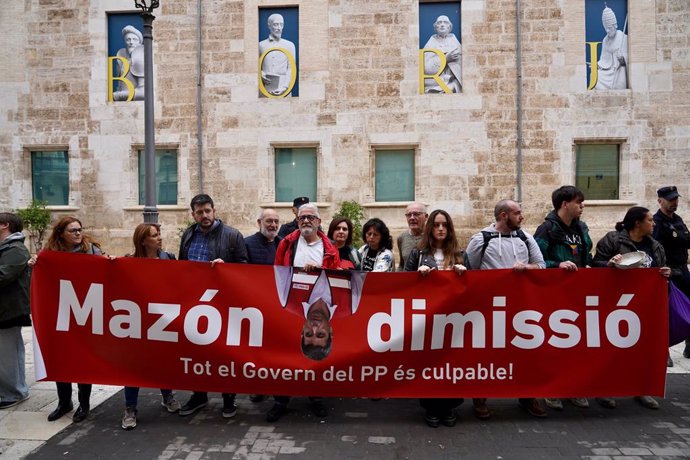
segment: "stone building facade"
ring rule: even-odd
[[[292,0],[299,10],[299,97],[276,99],[258,98],[257,84],[259,8],[285,6],[275,0],[164,0],[154,14],[155,129],[157,146],[177,150],[177,204],[160,206],[166,247],[176,249],[178,229],[189,219],[188,202],[200,190],[214,197],[220,218],[248,234],[254,232],[258,207],[277,206],[284,221],[291,220],[290,202],[275,202],[275,148],[308,146],[317,148],[317,201],[326,224],[342,200],[354,200],[364,205],[367,215],[381,217],[396,233],[405,227],[404,202],[376,202],[374,162],[376,151],[401,147],[414,150],[414,199],[451,212],[465,244],[469,235],[492,220],[493,205],[501,198],[520,198],[527,218],[524,227],[532,232],[550,208],[550,192],[561,184],[575,183],[577,145],[584,143],[615,143],[620,145],[618,199],[586,201],[585,217],[596,237],[611,229],[633,203],[655,208],[658,186],[676,184],[685,201],[690,194],[690,54],[690,16],[685,0],[628,0],[630,90],[596,92],[587,90],[584,37],[585,5],[582,1],[542,0],[461,0],[462,94],[419,94],[419,2],[410,0]],[[69,157],[69,192],[67,206],[51,206],[55,215],[76,214],[111,254],[128,252],[132,230],[142,219],[139,202],[137,153],[144,145],[144,103],[107,102],[106,14],[134,9],[133,1],[15,0],[4,3],[0,21],[10,36],[1,53],[0,88],[0,210],[23,208],[32,200],[32,150],[67,150]],[[518,84],[521,88],[521,150],[518,154]],[[690,217],[690,210],[682,203],[678,213]],[[517,24],[521,31],[518,67]]]

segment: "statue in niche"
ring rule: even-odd
[[[295,81],[296,70],[295,65],[295,46],[293,42],[282,38],[282,34],[284,26],[284,20],[282,15],[277,13],[269,16],[267,22],[270,33],[268,38],[259,42],[259,54],[262,59],[260,63],[261,80],[266,91],[270,96],[279,97],[289,96]],[[261,90],[260,96],[265,96]]]
[[[627,35],[622,31],[618,30],[617,19],[615,14],[611,8],[605,7],[602,13],[602,21],[606,34],[602,41],[600,57],[597,63],[597,74],[598,76],[595,90],[611,90],[626,89],[628,85],[627,71],[628,51]]]
[[[424,52],[424,71],[425,75],[435,75],[441,73],[435,78],[424,78],[424,93],[435,93],[446,92],[459,93],[462,87],[461,80],[461,61],[462,51],[460,42],[452,32],[453,28],[453,24],[447,16],[441,14],[434,23],[434,28],[435,34],[431,36],[424,46],[424,49],[435,49],[440,51],[445,57],[445,66],[441,68],[442,61],[439,55],[433,52]],[[448,91],[441,86],[437,80],[439,77],[445,84]]]
[[[143,36],[141,32],[133,26],[127,25],[122,30],[125,47],[118,50],[117,56],[127,61],[128,66],[120,59],[116,60],[117,77],[125,79],[129,81],[134,89],[134,95],[133,100],[144,100],[144,57]],[[126,101],[130,96],[130,89],[124,81],[118,81],[118,85],[117,89],[113,94],[113,100],[118,101]]]

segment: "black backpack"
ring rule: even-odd
[[[469,258],[466,251],[464,254],[464,265],[469,269],[479,269],[485,253],[490,241],[495,238],[499,237],[500,232],[481,231],[483,238],[483,244],[481,249],[480,254],[479,262],[477,267],[471,267],[469,263]],[[502,237],[510,238],[517,237],[526,243],[527,239],[527,235],[521,230],[517,230],[516,234],[504,235],[501,234]],[[526,244],[527,249],[529,255],[529,246],[530,245]]]

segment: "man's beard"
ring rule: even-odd
[[[315,229],[312,227],[305,227],[307,226],[300,228],[300,232],[302,236],[310,236],[314,233]]]
[[[261,230],[261,234],[267,239],[271,241],[277,236],[277,230],[269,230],[262,228]]]

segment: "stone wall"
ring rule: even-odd
[[[290,220],[289,203],[274,204],[273,145],[318,145],[318,197],[326,223],[341,200],[355,200],[365,205],[368,215],[382,217],[396,234],[405,227],[404,204],[374,203],[372,146],[399,145],[416,147],[416,199],[448,210],[456,221],[464,245],[469,235],[491,221],[494,202],[502,198],[517,197],[517,107],[516,19],[515,0],[466,0],[462,1],[463,93],[459,95],[418,95],[418,2],[409,0],[361,0],[295,1],[300,11],[300,96],[278,100],[257,97],[257,54],[258,8],[283,5],[271,0],[202,0],[200,33],[195,0],[166,0],[155,13],[154,34],[156,144],[179,149],[179,205],[160,208],[167,247],[175,249],[177,230],[189,218],[187,203],[201,188],[216,199],[219,216],[247,234],[253,232],[257,207],[277,205],[284,220]],[[585,220],[589,223],[595,240],[614,225],[633,203],[655,208],[655,189],[662,185],[677,184],[684,198],[690,196],[689,33],[690,16],[685,0],[629,0],[631,90],[597,93],[586,90],[583,1],[523,0],[521,4],[523,113],[522,196],[527,231],[533,231],[550,207],[550,192],[561,184],[574,182],[575,141],[614,139],[623,141],[619,202],[586,202]],[[5,4],[0,21],[11,34],[1,56],[6,64],[0,74],[0,159],[6,164],[0,182],[0,210],[26,206],[31,198],[31,174],[28,147],[59,146],[70,151],[70,206],[55,209],[55,215],[76,214],[114,254],[127,252],[132,228],[142,219],[138,196],[136,151],[144,145],[143,103],[106,103],[106,12],[132,11],[132,1],[117,0],[85,3],[72,0],[32,0]],[[197,78],[197,36],[201,37],[201,79]],[[201,114],[202,132],[197,131],[197,112]],[[197,87],[201,92],[201,104],[197,106]]]

